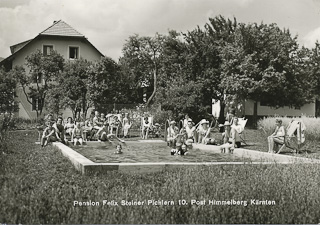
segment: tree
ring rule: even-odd
[[[87,84],[89,99],[92,103],[95,108],[100,111],[110,111],[115,103],[128,103],[129,93],[128,79],[127,81],[123,73],[121,73],[120,66],[112,59],[108,57],[103,57],[96,64],[89,67],[88,72],[88,80]]]
[[[44,56],[40,50],[37,50],[26,57],[26,65],[30,71],[27,75],[23,67],[16,67],[14,71],[15,76],[23,91],[29,103],[32,104],[32,99],[37,99],[39,107],[36,108],[37,118],[42,114],[43,109],[46,97],[48,92],[53,86],[53,82],[59,74],[63,71],[64,61],[63,57],[55,51],[51,51],[51,54]]]
[[[157,83],[160,60],[164,38],[164,36],[157,33],[154,37],[139,37],[138,35],[130,36],[124,46],[122,51],[124,56],[120,60],[121,64],[126,66],[127,70],[126,71],[127,75],[131,77],[134,82],[136,86],[133,88],[137,89],[143,87],[143,86],[152,87],[152,93],[148,99],[146,103],[146,107],[148,107],[153,99],[157,91]]]
[[[235,18],[232,20],[219,16],[220,17],[210,18],[208,23],[205,26],[203,30],[198,27],[195,29],[184,34],[185,40],[187,44],[187,49],[188,53],[186,57],[187,60],[185,68],[186,80],[192,80],[198,83],[201,91],[201,99],[199,103],[206,110],[208,114],[212,105],[212,99],[219,100],[221,109],[219,117],[219,122],[224,123],[225,94],[225,90],[223,86],[221,86],[221,74],[222,70],[221,66],[223,61],[220,55],[221,48],[229,45],[229,43],[233,42],[233,36],[236,31],[238,25]]]
[[[91,105],[88,94],[88,86],[90,82],[88,74],[89,69],[93,64],[84,59],[80,59],[75,61],[70,61],[65,64],[63,73],[58,74],[55,87],[51,89],[50,94],[50,98],[51,104],[49,104],[53,110],[57,111],[61,108],[69,108],[73,112],[73,116],[76,117],[76,114],[82,112],[85,116],[88,109]]]
[[[17,111],[18,109],[18,105],[15,99],[15,95],[16,81],[13,76],[13,72],[7,72],[2,68],[0,68],[0,113],[12,113]]]
[[[225,89],[225,93],[233,96],[237,100],[251,99],[255,101],[254,110],[254,123],[257,119],[257,101],[264,102],[264,104],[273,107],[281,107],[286,106],[299,107],[311,100],[311,86],[306,81],[311,77],[303,67],[305,61],[306,51],[299,48],[296,38],[292,38],[289,30],[282,30],[274,24],[267,25],[263,24],[248,24],[250,25],[240,24],[234,35],[234,41],[227,46],[221,46],[220,55],[222,59],[222,73],[221,86]]]

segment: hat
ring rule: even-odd
[[[175,124],[177,123],[175,121],[171,121],[170,124],[170,125]]]
[[[192,119],[190,118],[186,121],[191,122],[192,122]]]
[[[203,118],[200,122],[200,126],[201,125],[206,123],[207,124],[209,124],[209,121],[208,121],[204,119]]]
[[[224,126],[231,126],[230,122],[229,121],[225,121]]]

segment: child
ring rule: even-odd
[[[125,115],[123,121],[123,126],[124,138],[127,137],[129,129],[131,128],[132,123],[130,123],[128,117],[128,113],[125,113]]]
[[[144,139],[148,139],[148,135],[151,128],[151,122],[150,124],[149,119],[148,117],[144,117],[144,120],[142,126],[142,138]]]
[[[230,145],[231,133],[231,126],[230,122],[226,121],[225,120],[224,127],[225,131],[226,132],[222,133],[223,143],[224,144],[220,146],[221,152],[221,153],[225,153],[227,149],[228,151],[229,149],[229,153],[233,153],[233,149],[234,149],[232,145],[231,143]]]
[[[157,138],[159,138],[161,134],[161,128],[159,123],[156,123],[153,128],[154,133]]]
[[[41,146],[44,147],[48,145],[48,143],[57,141],[57,140],[61,141],[60,137],[57,134],[56,129],[52,126],[53,124],[52,120],[47,122],[47,127],[44,129],[43,134],[41,140]]]
[[[117,154],[122,154],[123,152],[122,151],[122,147],[119,143],[119,145],[117,145],[116,150],[117,151],[113,153]]]
[[[74,127],[71,138],[71,141],[73,141],[75,146],[79,141],[80,146],[81,145],[83,145],[83,139],[84,141],[83,133],[83,129],[80,125],[82,124],[78,121],[76,123],[75,129]]]
[[[177,126],[176,125],[175,127],[176,123],[175,121],[171,121],[170,124],[170,125],[167,129],[167,135],[168,133],[167,138],[168,146],[175,148],[176,144],[176,139],[179,132],[179,130]]]
[[[181,147],[180,154],[181,155],[187,155],[188,154],[187,147],[184,143]]]

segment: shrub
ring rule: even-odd
[[[170,117],[171,119],[173,115],[172,111],[171,111],[157,110],[159,111],[155,111],[153,115],[154,115],[154,122],[156,122],[160,124],[165,124],[165,123]]]
[[[38,124],[44,124],[44,120],[43,118],[41,119],[35,120],[37,119],[28,119],[16,117],[14,117],[13,119],[12,117],[11,127],[15,129],[23,130],[26,129],[31,129],[35,128]]]

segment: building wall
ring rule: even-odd
[[[259,101],[258,104],[258,110],[257,112],[258,116],[272,116],[276,115],[283,116],[301,116],[302,114],[308,116],[315,116],[315,112],[316,108],[315,102],[307,104],[306,104],[299,109],[292,108],[288,107],[273,108],[268,106],[261,106]],[[250,100],[245,101],[244,110],[246,116],[252,116],[254,112],[254,101]]]
[[[47,37],[42,37],[38,39],[26,46],[18,52],[13,61],[13,66],[20,65],[24,66],[27,73],[29,73],[29,69],[25,64],[27,56],[34,52],[38,49],[42,51],[43,49],[43,45],[53,45],[54,50],[55,50],[64,57],[65,60],[69,60],[69,46],[74,46],[79,47],[79,57],[85,59],[89,61],[97,61],[101,59],[101,54],[93,47],[84,40],[79,38],[57,37],[45,36]],[[21,88],[17,88],[17,93],[19,104],[19,114],[18,112],[19,117],[30,118],[36,118],[36,111],[32,111],[32,105],[28,102],[26,97]],[[68,116],[72,115],[71,110],[67,110],[62,112],[64,116]],[[46,113],[44,110],[42,114]]]
[[[13,61],[13,66],[18,65],[24,65],[27,70],[29,69],[25,65],[25,60],[27,56],[38,49],[42,51],[44,45],[53,45],[54,50],[55,50],[65,58],[65,60],[69,60],[69,46],[79,46],[80,58],[86,59],[89,61],[98,61],[101,57],[100,53],[94,48],[84,40],[79,38],[74,38],[50,36],[44,36],[39,38],[26,46],[22,49],[20,51],[15,57]]]

